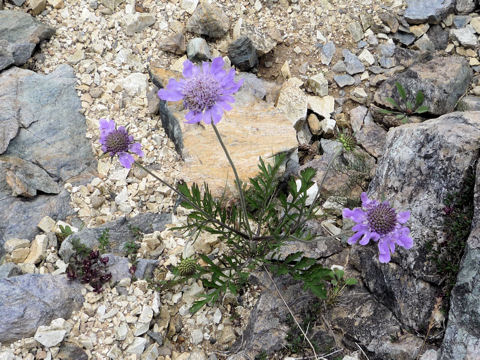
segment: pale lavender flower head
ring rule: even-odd
[[[410,231],[408,227],[402,225],[406,223],[411,215],[409,211],[397,213],[390,205],[387,201],[380,203],[378,201],[368,199],[366,192],[361,194],[362,208],[356,208],[352,210],[346,208],[343,211],[343,217],[353,220],[356,224],[352,229],[356,233],[348,239],[348,244],[355,244],[358,240],[360,245],[367,245],[371,239],[378,243],[379,253],[379,261],[382,263],[388,263],[397,245],[409,250],[413,245],[413,241],[410,236]]]
[[[243,79],[237,82],[234,81],[235,72],[233,68],[228,72],[223,69],[224,63],[222,57],[216,57],[211,63],[205,62],[197,66],[187,59],[184,63],[183,75],[185,79],[177,80],[171,78],[166,88],[158,91],[158,95],[160,99],[168,101],[176,101],[183,100],[185,106],[189,111],[186,115],[186,123],[197,123],[203,121],[207,124],[213,123],[217,124],[221,119],[224,111],[232,110],[230,104],[235,101],[233,94],[238,91],[243,83]]]
[[[131,153],[137,154],[138,156],[143,157],[144,155],[140,143],[135,143],[132,135],[129,135],[126,129],[122,126],[116,128],[114,120],[100,119],[100,142],[102,145],[102,151],[109,153],[111,157],[117,155],[122,166],[126,168],[130,168],[134,161],[134,159]]]

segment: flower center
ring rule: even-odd
[[[187,108],[195,113],[202,112],[211,108],[216,102],[221,92],[221,87],[217,80],[211,76],[203,74],[199,74],[187,80],[184,89],[184,103]]]
[[[381,235],[385,235],[389,233],[394,230],[396,223],[396,214],[395,210],[386,204],[382,203],[372,208],[367,211],[367,219],[371,230]]]
[[[131,143],[127,132],[120,130],[116,129],[107,135],[106,140],[106,144],[107,152],[111,153],[112,155],[123,152],[127,152],[130,144]]]

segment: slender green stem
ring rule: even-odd
[[[219,142],[228,160],[236,178],[236,182],[239,193],[241,205],[243,211],[244,219],[249,235],[250,239],[253,239],[253,235],[252,231],[250,227],[246,205],[243,191],[241,187],[241,183],[235,166],[223,141],[219,132],[213,121],[211,123],[216,135]]]
[[[145,171],[173,191],[192,206],[196,210],[200,212],[205,216],[211,221],[221,226],[246,239],[251,239],[251,235],[247,235],[224,223],[215,218],[212,217],[201,208],[187,198],[179,191],[171,185],[162,179],[154,173],[136,161],[135,160],[134,164]]]

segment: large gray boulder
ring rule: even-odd
[[[50,39],[55,32],[55,30],[43,24],[28,14],[22,11],[1,10],[0,13],[0,71],[11,65],[21,66],[30,58],[38,43],[44,40]]]
[[[452,292],[450,303],[450,309],[446,331],[441,350],[440,360],[452,360],[475,359],[480,358],[480,244],[480,163],[477,163],[476,172],[476,179],[474,201],[474,212],[473,223],[471,233],[467,242],[459,273],[457,277],[456,284]]]
[[[478,159],[480,148],[480,112],[453,113],[417,124],[409,124],[390,129],[387,138],[385,154],[379,161],[375,176],[370,184],[368,194],[372,198],[389,200],[397,210],[410,210],[411,217],[408,223],[414,240],[414,246],[411,250],[398,249],[389,264],[380,264],[377,260],[373,260],[370,247],[355,246],[352,260],[361,271],[366,285],[372,293],[386,305],[404,325],[416,330],[426,329],[442,280],[429,256],[429,244],[441,243],[446,237],[443,219],[444,200],[446,195],[460,190],[469,172]]]
[[[385,98],[392,97],[399,104],[403,104],[396,88],[395,82],[399,82],[406,90],[408,99],[414,104],[416,95],[418,91],[422,91],[425,97],[424,105],[428,107],[428,112],[433,115],[442,115],[453,111],[459,98],[463,95],[468,88],[472,79],[473,74],[468,62],[465,58],[456,56],[451,56],[447,57],[435,57],[427,61],[422,61],[415,64],[403,72],[398,74],[383,82],[374,95],[374,102],[380,106],[392,109],[392,105]]]
[[[97,162],[92,154],[90,142],[85,138],[86,128],[85,117],[80,113],[81,103],[75,89],[76,79],[72,68],[67,65],[62,65],[48,75],[37,74],[31,71],[14,67],[0,73],[0,256],[3,252],[1,245],[11,237],[32,238],[38,231],[36,226],[43,217],[48,215],[54,219],[63,219],[74,212],[69,204],[70,198],[68,192],[63,189],[63,183],[68,180],[73,183],[79,183],[90,178]]]
[[[408,5],[406,10],[404,16],[408,23],[413,24],[419,24],[427,22],[431,24],[437,24],[441,22],[448,14],[454,11],[455,7],[455,0],[432,0],[428,1],[422,0],[408,0]]]
[[[9,343],[27,337],[33,336],[37,328],[42,325],[48,325],[53,319],[60,318],[68,319],[73,311],[79,309],[84,300],[81,294],[82,285],[77,282],[70,282],[65,276],[39,275],[28,274],[0,280],[0,343]]]

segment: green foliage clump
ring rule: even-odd
[[[391,115],[396,114],[395,117],[405,123],[408,121],[408,116],[416,114],[420,115],[421,114],[428,112],[429,108],[425,105],[421,105],[424,103],[424,95],[422,91],[418,91],[415,97],[415,103],[409,101],[407,97],[407,93],[404,87],[397,81],[395,84],[398,93],[402,102],[403,103],[399,104],[391,97],[387,97],[385,100],[393,106],[394,110],[381,109],[380,112],[384,114]]]
[[[316,259],[306,257],[299,253],[292,254],[283,261],[278,261],[278,250],[286,241],[312,241],[316,236],[306,229],[306,222],[314,218],[318,198],[318,194],[311,205],[307,205],[307,192],[314,183],[315,170],[308,168],[300,173],[300,187],[293,178],[286,181],[286,186],[282,187],[281,168],[285,160],[285,155],[278,155],[271,165],[260,159],[258,176],[250,179],[248,186],[240,184],[243,198],[238,201],[228,201],[225,197],[217,198],[213,197],[206,183],[203,192],[196,183],[190,187],[184,182],[177,187],[182,196],[182,206],[189,210],[186,225],[177,228],[197,237],[201,232],[207,232],[218,236],[228,250],[210,257],[200,253],[196,256],[204,265],[198,265],[195,259],[184,259],[179,266],[173,268],[174,279],[158,286],[174,285],[191,278],[201,281],[205,291],[189,310],[194,313],[207,304],[220,300],[227,291],[236,294],[245,286],[251,272],[264,266],[277,274],[289,274],[304,283],[304,288],[309,290],[322,299],[327,299],[327,283],[335,279],[335,272],[318,264]],[[185,262],[195,262],[195,271],[185,271]]]

